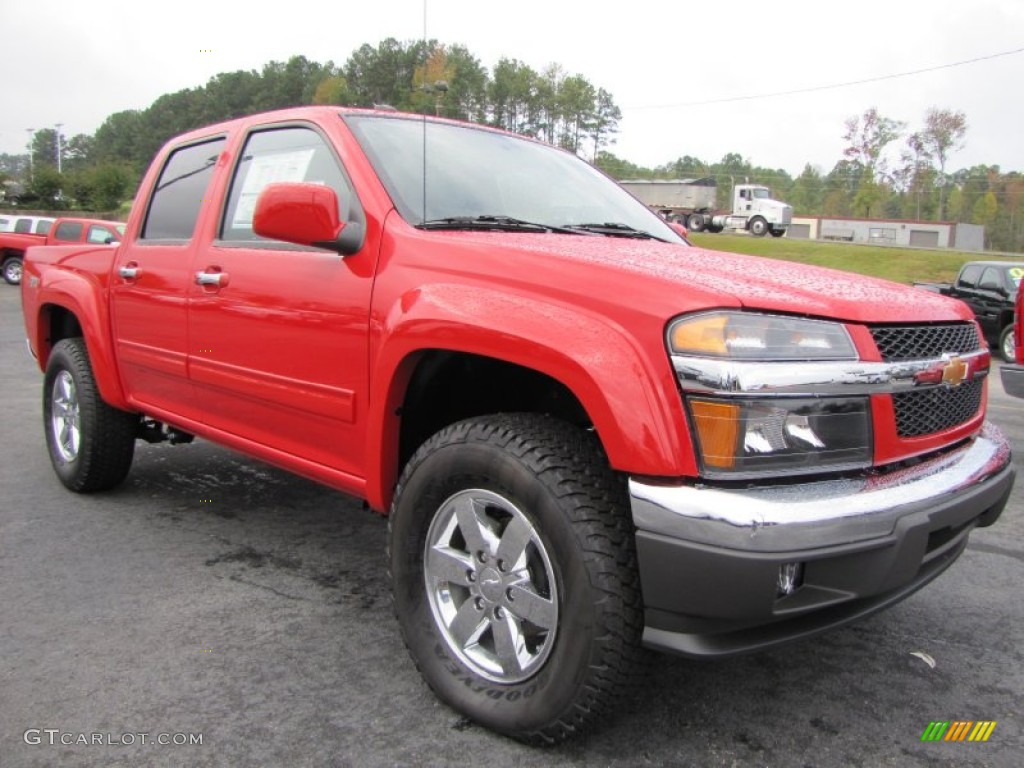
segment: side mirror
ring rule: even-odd
[[[257,200],[253,218],[253,229],[256,234],[264,237],[302,245],[326,248],[336,251],[343,255],[350,255],[358,251],[362,244],[362,236],[357,227],[348,227],[340,220],[338,196],[334,189],[320,184],[302,183],[273,183],[264,188]]]
[[[986,290],[992,292],[998,293],[1005,296],[1007,292],[1005,288],[995,282],[990,280],[985,280],[977,287],[981,290]]]

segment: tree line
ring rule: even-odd
[[[313,62],[302,56],[265,64],[261,71],[239,71],[217,74],[203,86],[164,95],[143,110],[127,110],[110,115],[93,135],[61,136],[53,128],[34,132],[27,156],[0,155],[0,179],[22,179],[21,202],[55,210],[70,205],[93,210],[111,210],[134,193],[135,187],[157,150],[171,137],[202,126],[263,111],[314,104],[383,107],[484,123],[535,137],[590,158],[613,141],[622,114],[609,93],[578,74],[569,74],[555,62],[539,71],[516,59],[503,58],[489,71],[465,46],[440,44],[437,40],[402,42],[389,38],[374,46],[363,44],[341,65]]]
[[[618,179],[714,177],[718,183],[720,208],[728,206],[732,184],[744,181],[764,184],[793,206],[796,215],[957,221],[985,225],[987,247],[1010,251],[1024,251],[1024,175],[983,165],[951,171],[955,153],[964,146],[968,125],[962,112],[930,109],[917,129],[909,131],[905,122],[881,115],[873,108],[848,119],[843,126],[844,154],[828,173],[808,163],[796,178],[781,169],[756,166],[738,153],[729,153],[715,163],[687,155],[653,168],[638,166],[611,153],[622,114],[612,95],[580,74],[569,74],[556,62],[538,70],[517,59],[502,58],[489,70],[465,46],[442,44],[435,40],[401,42],[390,37],[375,45],[363,44],[341,65],[313,62],[302,56],[267,63],[261,69],[217,74],[202,86],[163,95],[146,108],[112,113],[93,135],[62,136],[52,128],[34,132],[28,155],[0,155],[0,181],[20,181],[21,204],[57,210],[68,207],[110,212],[133,196],[139,180],[158,148],[170,137],[201,126],[262,111],[309,104],[394,107],[399,110],[473,121],[529,135],[579,154]]]
[[[733,184],[749,181],[771,187],[774,196],[792,205],[796,216],[811,216],[943,221],[985,225],[986,248],[999,251],[1024,252],[1024,173],[1003,171],[997,165],[978,165],[953,171],[954,154],[965,146],[968,124],[963,112],[934,108],[927,111],[920,126],[911,131],[905,122],[881,115],[874,107],[845,121],[841,135],[845,143],[843,155],[827,173],[808,163],[796,178],[783,169],[756,166],[736,153],[728,153],[715,163],[687,155],[653,168],[641,167],[603,150],[595,163],[616,179],[714,178],[718,185],[718,206],[724,208],[730,204]]]

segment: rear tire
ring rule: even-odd
[[[771,229],[770,232],[771,236],[775,238],[782,238],[785,234],[786,230]]]
[[[612,473],[594,435],[554,419],[530,414],[504,414],[468,420],[449,426],[428,440],[409,461],[400,481],[390,515],[389,559],[395,609],[405,643],[423,677],[440,699],[469,718],[495,730],[529,743],[554,743],[588,728],[641,680],[643,615],[633,533],[624,483]]]
[[[699,213],[695,213],[690,215],[687,221],[687,228],[692,232],[701,232],[706,228],[707,224],[705,217]]]
[[[13,256],[5,258],[1,266],[3,278],[9,285],[18,285],[21,283],[23,268],[21,257]]]
[[[116,486],[126,477],[132,463],[138,417],[110,406],[100,398],[84,342],[80,337],[60,340],[51,351],[45,374],[43,407],[46,442],[54,469],[62,483],[70,490],[81,493],[107,490]]]

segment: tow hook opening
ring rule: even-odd
[[[800,562],[794,562],[781,565],[778,572],[776,593],[778,598],[788,597],[796,593],[803,584],[804,574],[804,563]]]

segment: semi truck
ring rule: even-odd
[[[730,210],[716,210],[717,184],[714,178],[669,180],[633,180],[619,182],[625,189],[665,218],[683,224],[692,232],[706,231],[716,233],[728,229],[749,231],[753,235],[760,237],[770,233],[773,237],[782,237],[792,221],[792,207],[782,201],[773,200],[769,187],[746,183],[734,185]]]

